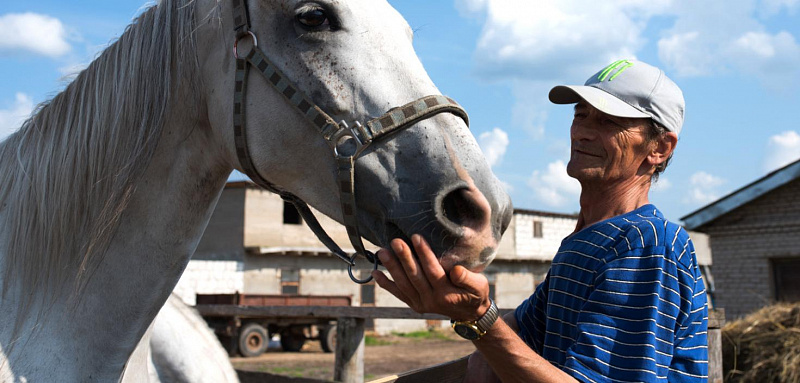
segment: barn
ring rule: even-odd
[[[714,257],[715,304],[719,307],[724,307],[727,319],[738,318],[776,301],[800,302],[800,160],[773,172],[681,218],[688,229],[708,234]]]

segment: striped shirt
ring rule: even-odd
[[[653,205],[646,205],[631,212],[594,224],[564,239],[546,278],[536,289],[534,294],[516,309],[515,316],[520,329],[519,336],[541,356],[582,382],[706,382],[708,367],[707,342],[707,310],[705,289],[691,241],[686,231],[677,224],[667,221]]]

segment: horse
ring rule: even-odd
[[[214,333],[197,311],[184,303],[174,292],[154,319],[151,330],[141,341],[134,353],[141,352],[148,367],[150,382],[233,383],[239,383],[237,375],[229,360],[228,353],[222,346]]]
[[[357,255],[346,255],[319,235],[349,269],[367,264],[358,254],[377,265],[376,257],[358,247],[362,237],[384,247],[394,238],[408,239],[413,232],[425,235],[447,270],[458,264],[480,272],[491,261],[512,213],[511,201],[490,169],[468,127],[467,114],[452,100],[441,95],[413,51],[413,32],[403,17],[384,0],[162,0],[144,12],[60,93],[38,107],[21,128],[0,144],[0,350],[0,381],[69,382],[148,380],[147,367],[135,350],[172,291],[198,243],[229,174],[235,168],[300,207],[307,203],[346,226]]]

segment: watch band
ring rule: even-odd
[[[498,318],[499,311],[494,301],[490,299],[490,306],[486,313],[476,322],[477,326],[481,333],[485,334],[493,325]]]

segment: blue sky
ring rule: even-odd
[[[441,1],[391,0],[415,31],[415,48],[429,74],[442,91],[460,102],[470,113],[473,131],[499,179],[506,184],[516,207],[567,213],[578,211],[579,184],[565,175],[565,165],[569,158],[570,107],[551,105],[547,100],[548,89],[557,84],[579,84],[606,64],[621,58],[637,58],[660,67],[682,87],[687,103],[686,122],[672,163],[651,194],[651,200],[674,220],[800,157],[800,0],[631,0],[609,1],[569,0],[449,0]],[[0,139],[14,130],[36,105],[57,93],[69,80],[69,75],[83,67],[116,36],[147,3],[141,0],[95,1],[62,1],[44,0],[35,2],[5,1],[0,6]]]

